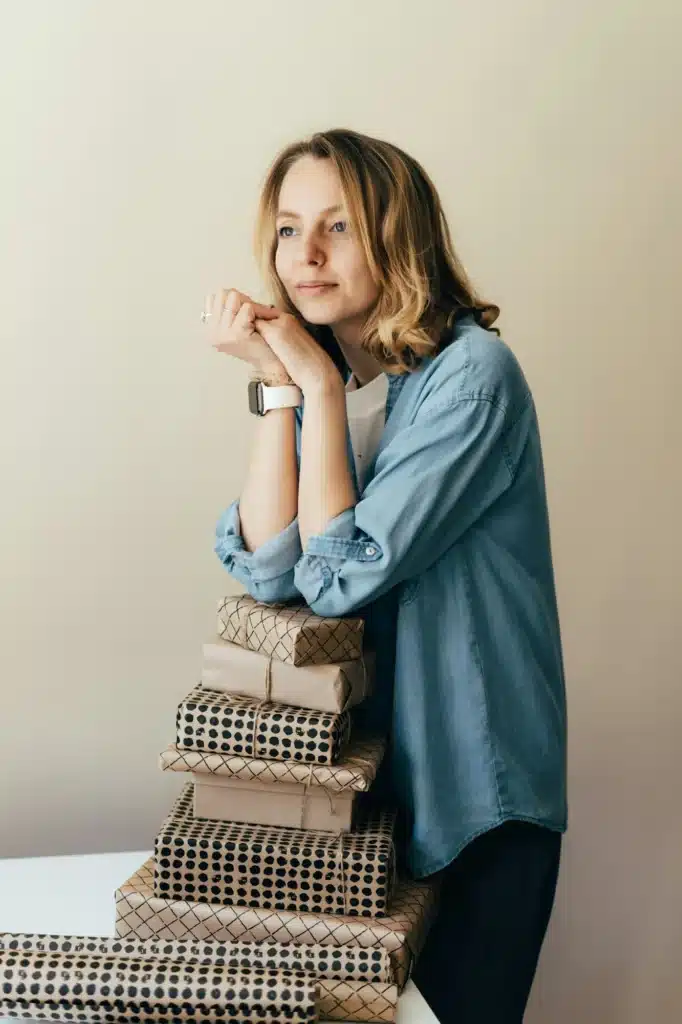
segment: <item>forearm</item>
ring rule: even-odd
[[[337,373],[322,380],[320,385],[306,391],[301,440],[301,461],[298,488],[298,515],[301,544],[304,551],[309,537],[323,532],[330,519],[356,504],[357,498],[348,459],[346,436],[347,424],[345,392],[342,379]]]
[[[296,450],[296,425],[294,408],[271,409],[257,419],[246,480],[239,499],[239,516],[242,537],[248,551],[254,551],[266,541],[280,533],[296,517],[298,497],[298,472]]]

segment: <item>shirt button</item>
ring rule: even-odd
[[[368,546],[365,550],[365,553],[370,556],[375,554],[376,552],[376,548],[372,546]]]

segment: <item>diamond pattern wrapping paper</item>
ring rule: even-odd
[[[176,717],[176,742],[178,747],[213,753],[242,754],[247,756],[325,764],[333,764],[347,746],[350,737],[351,721],[349,711],[339,714],[311,711],[282,704],[269,704],[256,700],[205,689],[199,683],[179,704]]]
[[[194,751],[171,744],[160,754],[159,761],[162,770],[209,773],[247,780],[259,780],[265,783],[283,782],[316,785],[335,792],[352,791],[365,792],[369,790],[385,752],[385,740],[381,737],[370,737],[356,734],[335,764],[325,765],[249,757],[237,754],[229,754]]]
[[[183,788],[155,839],[154,893],[158,896],[207,903],[224,903],[286,911],[316,911],[366,917],[386,914],[395,881],[394,818],[393,811],[369,809],[354,832],[331,833],[291,828],[208,821],[194,818],[192,811],[192,783]]]
[[[247,594],[224,597],[218,603],[218,636],[227,641],[295,666],[342,662],[361,658],[365,624],[363,618],[328,618],[315,615],[306,604],[267,604],[259,602]]]
[[[439,889],[437,881],[400,879],[393,896],[389,915],[375,919],[325,913],[301,913],[169,899],[156,896],[153,888],[154,859],[150,858],[115,892],[115,931],[118,938],[162,941],[179,940],[195,943],[210,940],[221,942],[240,941],[274,941],[305,946],[319,944],[329,946],[357,945],[365,949],[381,948],[388,951],[393,969],[392,979],[401,991],[406,982],[414,960],[421,950],[436,910]]]
[[[264,970],[256,968],[236,970],[221,965],[80,953],[75,958],[67,953],[2,950],[0,954],[0,973],[3,977],[0,1013],[24,1016],[28,1010],[63,1014],[49,1019],[74,1020],[79,1010],[118,1015],[114,1019],[136,1018],[141,1021],[197,1019],[245,1024],[279,1024],[283,1021],[302,1023],[318,1020],[319,984],[312,975],[301,972]]]
[[[338,713],[358,704],[372,691],[375,674],[375,655],[367,651],[363,657],[331,664],[292,665],[219,638],[203,645],[203,656],[201,682],[206,688],[258,699],[265,699],[314,710]]]

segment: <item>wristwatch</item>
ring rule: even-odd
[[[272,409],[296,407],[301,406],[303,396],[300,388],[296,384],[268,385],[259,380],[251,380],[248,385],[248,397],[249,411],[256,415],[262,416]]]

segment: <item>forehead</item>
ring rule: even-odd
[[[307,217],[315,216],[328,207],[336,206],[340,207],[344,206],[344,197],[337,171],[331,160],[305,156],[296,161],[288,170],[282,182],[278,199],[278,211],[280,215],[285,211]]]

